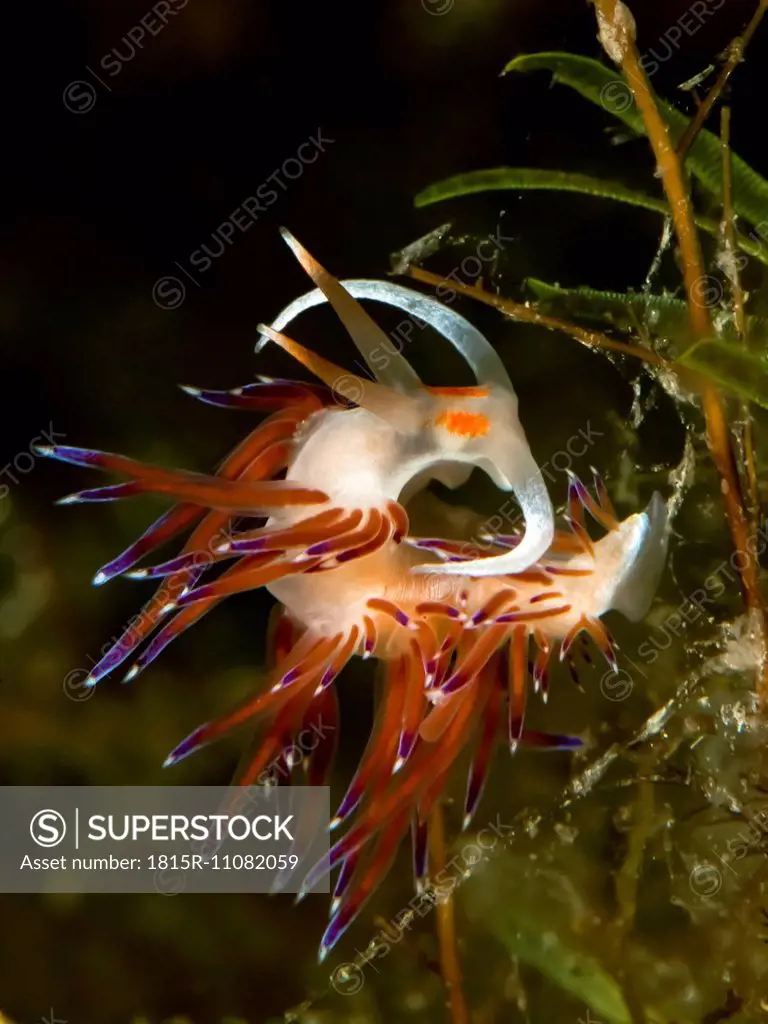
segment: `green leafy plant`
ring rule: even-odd
[[[577,193],[644,209],[669,217],[670,209],[667,199],[635,190],[622,183],[567,170],[501,167],[467,172],[430,185],[417,195],[414,202],[421,207],[482,192],[546,190]],[[555,314],[566,312],[579,319],[615,326],[625,330],[641,325],[652,338],[679,337],[687,320],[685,303],[673,295],[653,293],[606,293],[593,288],[564,289],[552,283],[528,280],[540,311]],[[709,378],[719,386],[768,408],[768,381],[764,356],[755,350],[765,346],[766,320],[750,316],[747,320],[750,351],[740,351],[732,319],[724,315],[718,325],[718,336],[677,354],[681,364]],[[593,103],[599,105],[637,135],[645,135],[645,126],[627,85],[616,72],[596,61],[579,55],[564,53],[542,53],[517,57],[506,66],[505,73],[551,72],[554,82],[568,86]],[[746,255],[768,266],[768,181],[735,154],[730,154],[733,211],[756,227],[748,234],[734,232],[734,245]],[[685,166],[710,201],[723,196],[723,144],[716,134],[700,128],[685,155]],[[683,138],[693,122],[669,103],[657,101],[674,141]],[[697,212],[694,224],[713,239],[722,237],[722,221]],[[715,291],[702,300],[713,305],[726,294],[715,276],[707,285]]]
[[[541,53],[517,57],[505,67],[505,74],[545,72],[650,142],[658,174],[646,190],[576,171],[499,166],[458,174],[430,185],[414,198],[418,208],[481,193],[555,191],[619,203],[664,217],[662,240],[642,291],[605,291],[592,286],[567,287],[530,277],[519,283],[525,302],[449,277],[452,292],[484,302],[520,322],[564,332],[584,344],[640,360],[675,399],[674,375],[686,386],[679,406],[699,398],[708,449],[716,468],[734,552],[742,555],[741,582],[756,652],[742,672],[754,675],[755,707],[768,708],[768,613],[761,591],[756,558],[743,557],[756,537],[761,508],[750,402],[768,409],[768,320],[745,312],[749,296],[740,282],[743,270],[757,276],[768,262],[768,181],[730,150],[730,109],[722,108],[719,136],[703,127],[768,5],[762,0],[745,34],[731,44],[715,83],[692,118],[654,96],[635,42],[634,19],[622,0],[594,0],[601,42],[621,73],[597,61],[569,53]],[[501,944],[516,965],[533,969],[609,1022],[684,1020],[665,993],[638,984],[639,965],[648,963],[649,950],[633,929],[640,915],[639,892],[652,859],[644,851],[657,829],[654,790],[635,777],[627,782],[638,787],[637,816],[623,867],[615,873],[616,908],[602,949],[607,919],[574,912],[569,896],[550,908],[551,879],[537,892],[548,870],[539,860],[529,876],[526,858],[508,858],[481,906],[472,896],[465,909]],[[719,1007],[704,1019],[750,1019],[733,1016],[743,1006],[753,1008],[761,997],[746,984],[740,990],[711,988],[708,1005]],[[675,244],[685,292],[661,290],[657,283],[663,256]],[[677,965],[682,991],[695,973],[702,991],[708,983],[695,962],[682,959]],[[412,265],[407,272],[421,282],[448,289],[447,281]],[[727,399],[739,398],[740,418],[733,421]],[[683,707],[691,694],[685,681],[677,691]],[[565,807],[581,789],[574,783],[566,792]],[[737,231],[737,218],[752,227]],[[698,415],[687,406],[688,423]]]

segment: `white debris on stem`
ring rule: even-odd
[[[614,7],[613,17],[610,22],[604,15],[599,3],[596,6],[599,41],[610,58],[617,64],[621,64],[636,36],[636,25],[631,11],[621,0],[617,0]]]

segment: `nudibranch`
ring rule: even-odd
[[[168,756],[169,766],[239,725],[255,724],[259,741],[236,779],[241,786],[263,782],[266,769],[282,759],[284,772],[314,785],[327,784],[334,751],[332,730],[298,766],[287,755],[296,736],[314,721],[337,723],[335,679],[354,655],[377,659],[385,676],[371,737],[332,824],[349,826],[328,857],[306,877],[304,892],[325,872],[340,867],[321,957],[335,944],[388,870],[405,835],[411,831],[416,885],[426,884],[429,817],[460,754],[468,750],[471,764],[465,799],[465,828],[478,806],[494,747],[504,733],[513,752],[519,744],[565,749],[580,745],[577,739],[526,730],[524,724],[529,683],[546,700],[551,659],[570,659],[574,641],[589,637],[615,669],[615,647],[601,619],[612,608],[634,621],[645,616],[666,560],[667,508],[657,493],[646,510],[619,522],[597,473],[590,490],[572,474],[562,530],[519,421],[516,395],[498,355],[483,335],[458,313],[425,296],[389,282],[334,279],[286,231],[285,238],[316,286],[260,329],[259,349],[270,338],[317,376],[322,385],[266,378],[227,392],[185,388],[206,403],[268,415],[211,475],[167,470],[113,454],[64,446],[40,448],[40,454],[124,476],[125,482],[71,494],[64,503],[106,501],[151,492],[177,501],[140,538],[96,574],[96,585],[118,576],[162,580],[156,594],[90,673],[92,686],[142,648],[126,679],[147,667],[168,644],[228,596],[265,586],[280,604],[271,638],[274,666],[266,686],[229,713],[198,728]],[[487,558],[467,557],[458,541],[411,535],[406,504],[434,478],[453,488],[465,481],[475,467],[517,498],[526,523],[522,534],[489,536]],[[473,387],[427,387],[358,300],[387,303],[432,326],[460,352],[477,378]],[[369,366],[374,380],[348,373],[282,333],[300,313],[329,300]],[[159,564],[136,567],[147,555],[186,534],[181,554]],[[605,532],[597,541],[589,534],[587,516]]]

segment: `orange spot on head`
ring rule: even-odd
[[[459,410],[445,410],[435,420],[435,425],[443,427],[450,433],[466,437],[478,437],[487,434],[490,428],[490,421],[486,415]]]
[[[451,396],[469,398],[489,398],[490,392],[487,388],[479,387],[426,387],[430,393],[440,396]]]

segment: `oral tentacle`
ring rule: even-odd
[[[512,390],[512,386],[502,360],[483,334],[466,319],[454,310],[433,298],[392,282],[362,279],[351,279],[338,282],[353,299],[375,301],[391,306],[418,318],[446,338],[469,365],[479,383],[493,382]],[[319,288],[296,299],[280,313],[271,326],[276,330],[281,330],[289,325],[301,312],[328,301],[327,296]],[[383,383],[395,387],[400,385],[399,376],[379,367],[380,358],[375,365],[370,367]],[[383,351],[397,360],[397,352],[391,340],[386,335]],[[414,379],[406,370],[403,375],[403,382],[409,387]],[[266,339],[263,335],[259,349]],[[399,359],[396,366],[401,369]]]
[[[372,413],[402,432],[412,432],[418,429],[421,416],[419,403],[413,398],[402,394],[391,388],[348,372],[306,348],[284,334],[262,324],[259,329],[327,385],[335,393]]]
[[[420,564],[413,571],[474,577],[510,575],[524,571],[541,559],[550,547],[554,536],[554,513],[542,474],[529,451],[520,454],[516,462],[513,476],[509,484],[520,506],[525,522],[525,534],[514,547],[498,555],[458,562],[447,562],[435,564]]]
[[[349,333],[372,373],[381,376],[382,382],[405,393],[416,392],[420,386],[419,378],[406,359],[393,348],[387,335],[372,319],[365,310],[336,279],[317,262],[289,231],[283,228],[280,233],[306,272],[328,300]],[[377,352],[392,354],[383,368],[380,361],[375,358]],[[269,333],[260,328],[260,334]]]

